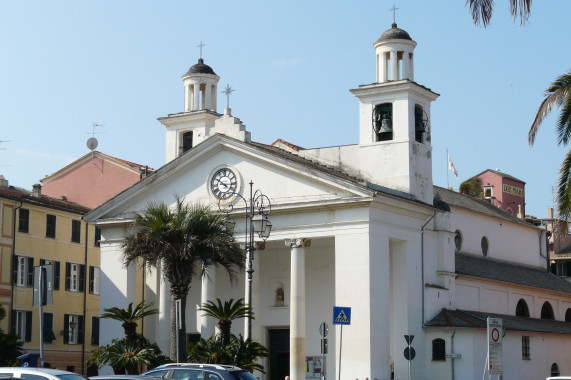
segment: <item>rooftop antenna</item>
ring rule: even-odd
[[[92,125],[92,131],[91,133],[92,137],[88,138],[86,145],[87,145],[88,149],[90,149],[92,154],[92,159],[93,161],[94,154],[94,150],[97,148],[98,144],[98,140],[94,137],[95,133],[95,129],[98,127],[103,127],[103,124],[99,124],[95,122]]]

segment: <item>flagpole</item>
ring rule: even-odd
[[[449,183],[449,159],[450,161],[448,150],[446,147],[447,159],[446,166],[447,166],[446,170],[447,176],[447,189],[449,189],[450,188]]]

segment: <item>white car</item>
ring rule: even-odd
[[[31,380],[87,380],[87,378],[72,372],[62,370],[47,368],[19,367],[0,367],[0,377],[10,377]]]

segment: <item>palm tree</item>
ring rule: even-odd
[[[493,0],[467,0],[465,5],[469,6],[473,19],[474,24],[479,25],[481,21],[485,28],[490,24],[493,10]],[[531,4],[532,0],[508,0],[509,2],[511,16],[515,20],[519,12],[520,24],[525,24],[529,17],[531,9]]]
[[[552,110],[554,106],[561,108],[561,112],[557,121],[556,128],[558,139],[558,145],[567,145],[571,138],[571,71],[558,77],[545,92],[545,97],[538,110],[528,134],[528,141],[530,145],[534,144],[535,138],[539,128],[544,119]],[[559,230],[566,233],[571,212],[571,149],[567,153],[561,166],[557,189],[557,195],[556,200],[559,224]]]
[[[223,344],[226,345],[230,342],[231,329],[232,321],[241,318],[249,318],[254,319],[252,308],[245,305],[243,299],[238,299],[235,303],[233,298],[223,304],[222,304],[221,300],[217,298],[217,304],[210,300],[203,304],[199,310],[206,312],[203,315],[214,317],[219,320],[218,323]]]
[[[186,332],[185,319],[186,299],[193,279],[198,273],[203,277],[212,266],[219,266],[226,270],[232,282],[236,277],[236,270],[244,269],[245,255],[233,235],[233,227],[222,214],[212,212],[208,206],[184,204],[184,199],[175,196],[176,202],[173,210],[163,203],[150,203],[143,212],[135,214],[133,224],[136,230],[127,236],[123,245],[123,262],[125,266],[137,261],[143,266],[160,270],[170,285],[171,301],[171,339],[170,354],[173,359],[186,357],[185,346]],[[181,328],[177,329],[174,309],[176,300],[181,302]]]
[[[136,334],[137,322],[147,316],[153,315],[158,313],[158,309],[149,309],[154,304],[142,301],[133,309],[133,303],[130,303],[127,310],[114,307],[104,309],[104,312],[101,316],[101,318],[113,319],[122,322],[122,327],[124,328],[125,338]]]

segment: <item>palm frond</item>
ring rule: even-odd
[[[557,226],[559,233],[566,235],[568,230],[569,221],[571,214],[571,150],[569,150],[566,155],[560,169],[560,174],[558,182],[557,195],[556,204],[557,202],[557,218],[559,222]]]
[[[475,25],[480,25],[480,21],[485,28],[490,24],[494,6],[494,0],[466,0],[466,4],[469,8]],[[532,0],[508,0],[510,9],[511,16],[514,21],[519,17],[521,26],[528,21],[531,10],[531,6]]]
[[[536,135],[541,124],[545,118],[552,110],[554,106],[562,107],[562,112],[556,127],[558,138],[558,144],[567,145],[571,136],[571,71],[558,77],[545,92],[543,100],[539,107],[533,122],[528,133],[528,139],[529,145],[533,145],[535,140]]]

